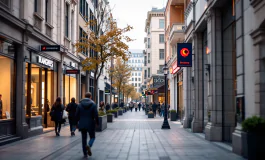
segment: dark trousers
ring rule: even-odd
[[[70,130],[70,132],[75,132],[76,128],[76,125],[74,120],[69,118]]]
[[[131,113],[132,111],[132,109],[134,108],[130,107]]]
[[[137,112],[137,108],[135,108],[136,113]]]
[[[156,111],[157,110],[153,109],[154,116],[156,116]]]
[[[84,129],[85,130],[81,130],[82,138],[82,146],[84,155],[87,155],[87,151],[86,146],[92,147],[93,144],[95,140],[95,131],[88,131]],[[90,139],[88,143],[87,142],[87,133],[89,133]]]
[[[139,112],[141,108],[139,106]]]
[[[59,121],[55,121],[55,131],[56,133],[60,133],[61,127],[61,123]]]

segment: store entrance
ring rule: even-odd
[[[26,84],[26,95],[30,95],[29,98],[26,98],[27,102],[27,106],[29,106],[27,110],[27,117],[30,117],[31,119],[35,117],[42,117],[42,126],[45,128],[52,126],[51,119],[49,115],[52,105],[54,101],[55,94],[54,85],[54,79],[56,79],[56,77],[54,77],[54,73],[55,72],[50,69],[46,68],[33,64],[27,64],[26,67],[26,75],[27,79]],[[29,87],[27,87],[27,84],[29,84]]]

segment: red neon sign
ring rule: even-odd
[[[171,73],[174,74],[180,70],[180,67],[177,66],[177,62],[176,62],[173,64],[172,71]]]
[[[183,50],[182,48],[180,52],[181,56],[186,57],[190,54],[190,53],[189,49],[185,48],[183,48]]]

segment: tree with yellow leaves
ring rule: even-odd
[[[128,102],[128,99],[131,95],[132,92],[136,90],[135,89],[134,86],[133,86],[129,84],[125,84],[123,87],[124,94]]]
[[[90,71],[94,72],[94,88],[93,99],[97,102],[97,96],[98,80],[100,77],[106,64],[109,60],[118,58],[119,57],[124,61],[129,60],[127,55],[129,47],[128,47],[127,43],[132,41],[132,39],[124,34],[128,32],[133,28],[129,25],[124,28],[119,28],[114,20],[112,19],[111,14],[106,5],[104,5],[103,1],[100,1],[96,8],[95,6],[94,16],[91,12],[90,18],[92,17],[87,23],[85,27],[89,29],[87,32],[82,33],[82,38],[78,40],[78,41],[75,45],[77,49],[77,52],[87,54],[89,50],[90,55],[86,59],[82,61],[82,66],[84,71]]]
[[[120,95],[123,90],[123,85],[124,85],[129,82],[128,81],[130,77],[131,73],[131,69],[129,65],[125,63],[126,62],[121,59],[122,58],[118,58],[116,61],[115,66],[111,69],[110,69],[109,73],[113,78],[113,86],[117,88],[118,92],[118,103],[120,106]]]

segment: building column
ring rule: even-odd
[[[16,111],[16,135],[22,138],[23,139],[28,137],[28,126],[25,120],[26,119],[25,114],[25,108],[24,110],[25,102],[25,94],[24,96],[25,91],[25,87],[24,87],[26,82],[25,75],[25,68],[24,55],[27,50],[27,46],[26,42],[24,42],[18,47],[16,55],[16,98],[16,100],[15,113]]]
[[[61,53],[61,62],[58,63],[58,96],[62,98],[62,100],[64,99],[63,96],[64,98],[63,88],[63,86],[64,88],[63,83],[64,70],[63,67],[64,67],[63,64],[63,58],[64,60],[63,55],[63,53]]]
[[[210,51],[208,54],[208,64],[210,65],[209,80],[208,98],[209,106],[208,106],[211,117],[210,122],[208,122],[205,128],[205,139],[211,141],[222,141],[222,109],[223,105],[222,96],[222,60],[222,47],[221,42],[222,44],[221,33],[221,14],[219,10],[214,10],[210,9],[206,14],[207,24],[207,41],[208,47]]]
[[[192,114],[191,115],[192,96],[191,86],[192,80],[192,74],[191,76],[192,69],[190,68],[184,68],[183,71],[183,77],[184,95],[184,106],[185,110],[183,122],[183,128],[191,128]]]
[[[203,91],[202,84],[203,69],[202,64],[202,40],[202,34],[200,33],[194,33],[193,37],[194,51],[194,59],[193,63],[194,67],[194,92],[193,92],[195,100],[195,107],[191,129],[192,129],[192,132],[196,132],[195,133],[204,131],[203,130],[203,118],[202,114],[203,110],[202,105],[203,107],[202,96],[202,89]]]

